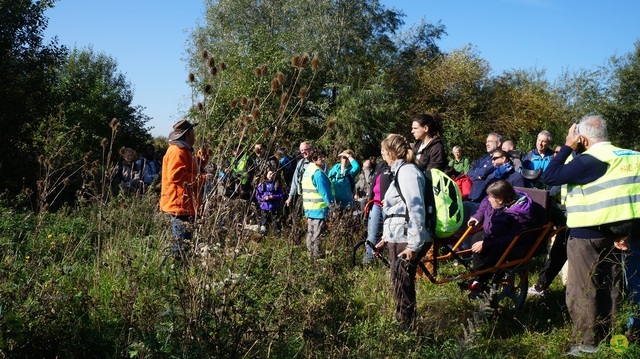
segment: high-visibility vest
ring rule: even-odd
[[[303,206],[304,210],[316,210],[323,209],[328,207],[318,190],[314,185],[312,181],[313,176],[316,171],[320,171],[324,174],[321,169],[312,162],[310,162],[307,167],[303,174],[301,184],[302,190]]]
[[[571,228],[588,227],[617,222],[640,217],[640,152],[618,148],[606,142],[583,152],[609,165],[604,175],[592,182],[580,185],[568,184],[567,189],[566,205],[567,215],[567,226]]]
[[[248,180],[248,167],[247,169],[248,155],[244,154],[238,161],[235,166],[233,170],[236,177],[240,178],[240,183],[244,185],[247,184]]]

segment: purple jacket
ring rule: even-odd
[[[259,204],[261,210],[270,211],[277,211],[280,207],[280,203],[283,197],[283,191],[281,187],[274,181],[267,181],[267,182],[258,183],[255,194],[255,197]],[[266,199],[269,195],[274,197],[271,199]]]
[[[504,207],[497,209],[492,208],[487,197],[483,199],[478,210],[472,217],[477,219],[479,223],[483,223],[483,230],[487,235],[487,239],[483,244],[483,252],[488,251],[499,245],[508,245],[513,238],[526,226],[533,223],[533,207],[531,198],[525,193],[516,190],[517,201],[509,207]]]

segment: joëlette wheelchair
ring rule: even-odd
[[[508,247],[494,266],[480,270],[474,271],[471,264],[471,249],[463,249],[465,244],[470,242],[471,236],[481,230],[481,226],[468,227],[460,234],[447,238],[435,238],[433,243],[434,249],[433,260],[422,259],[420,265],[425,277],[434,284],[439,284],[457,281],[466,281],[477,276],[485,274],[492,274],[490,279],[488,297],[492,308],[506,308],[514,311],[520,309],[524,304],[527,294],[531,259],[545,251],[550,240],[557,234],[565,230],[565,227],[556,228],[550,219],[550,202],[547,190],[516,187],[516,189],[529,195],[533,202],[535,224],[525,228],[513,238]],[[462,264],[452,268],[462,268],[451,273],[451,266],[447,266],[448,275],[440,275],[438,265],[453,261]],[[431,264],[432,270],[427,270],[427,263]]]

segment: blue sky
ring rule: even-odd
[[[636,19],[640,11],[640,1],[634,0],[399,0],[381,0],[382,5],[404,11],[406,26],[424,19],[431,24],[441,21],[449,33],[437,43],[444,52],[468,45],[475,46],[481,56],[488,61],[495,74],[515,68],[546,70],[548,79],[552,81],[564,70],[590,69],[603,64],[612,55],[620,56],[633,50],[635,41],[640,40],[640,22]],[[202,19],[203,9],[202,0],[58,0],[54,8],[47,11],[49,25],[45,33],[48,37],[57,36],[60,44],[83,48],[91,45],[95,51],[104,53],[116,59],[119,71],[126,75],[134,90],[134,104],[145,107],[145,113],[153,119],[147,125],[153,127],[151,134],[167,136],[173,123],[180,119],[190,103],[190,90],[186,83],[188,72],[185,61],[188,32]]]

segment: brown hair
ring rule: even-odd
[[[423,114],[412,117],[412,122],[417,122],[421,127],[428,126],[428,134],[433,137],[442,136],[443,131],[442,124],[442,117],[436,113],[431,114]]]
[[[502,201],[505,206],[509,206],[516,201],[516,194],[515,190],[511,184],[503,180],[499,180],[492,183],[488,186],[486,191],[488,195],[492,197]]]

